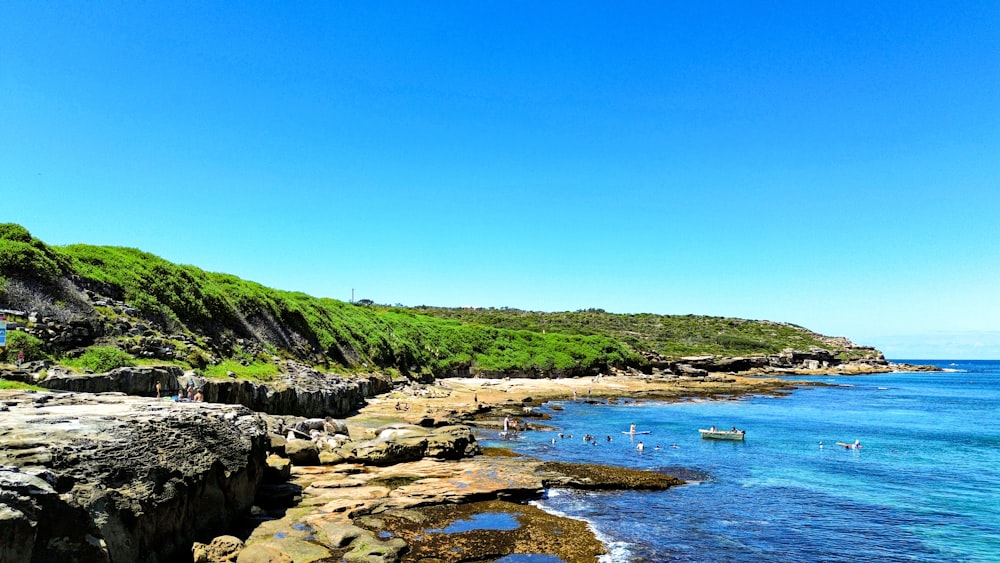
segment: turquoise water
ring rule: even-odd
[[[932,362],[956,371],[814,378],[833,387],[803,387],[784,397],[754,397],[731,401],[649,402],[613,405],[565,402],[563,411],[551,411],[557,432],[525,432],[518,441],[504,444],[547,459],[602,463],[662,471],[685,478],[693,483],[662,492],[591,492],[556,490],[538,504],[547,510],[587,520],[612,551],[607,561],[999,561],[1000,551],[1000,362],[992,361]],[[702,440],[696,430],[712,426],[747,429],[745,443]],[[620,433],[632,423],[651,434],[632,437]],[[834,443],[861,441],[861,450],[845,450]],[[597,436],[597,445],[586,444],[581,438],[587,433]],[[641,440],[646,448],[640,454],[634,446]]]

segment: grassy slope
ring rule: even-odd
[[[611,336],[638,351],[653,352],[667,358],[707,354],[724,356],[774,354],[788,348],[806,351],[813,347],[838,350],[838,345],[828,338],[792,324],[730,318],[689,315],[615,314],[596,309],[571,312],[544,313],[509,309],[455,309],[426,307],[421,312],[433,316],[512,329],[552,332],[583,335],[600,334]]]
[[[0,224],[0,276],[30,280],[44,286],[68,278],[103,295],[126,301],[146,317],[160,322],[172,332],[189,332],[203,342],[205,337],[234,336],[263,340],[276,352],[301,358],[325,359],[347,367],[375,366],[436,374],[467,368],[499,371],[531,369],[583,370],[611,365],[641,365],[646,361],[640,353],[652,351],[667,357],[695,354],[741,355],[752,353],[774,353],[786,348],[805,350],[812,346],[830,347],[820,336],[793,325],[697,316],[616,315],[597,310],[563,313],[427,308],[413,309],[365,306],[274,289],[226,274],[206,272],[194,266],[175,264],[136,249],[82,245],[51,247],[34,238],[22,226]],[[0,298],[6,280],[0,277]]]

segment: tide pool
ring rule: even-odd
[[[727,401],[647,402],[612,405],[565,401],[562,411],[551,411],[556,432],[524,432],[519,440],[503,444],[545,459],[601,463],[661,471],[687,479],[691,484],[661,492],[603,493],[557,490],[538,503],[547,510],[588,521],[612,552],[607,561],[1000,561],[1000,376],[1000,361],[932,362],[953,371],[882,374],[868,376],[811,378],[832,386],[801,388],[783,397],[759,396]],[[736,426],[747,431],[745,442],[704,441],[696,430],[714,425],[724,429]],[[834,443],[861,441],[861,450],[845,450]],[[632,422],[649,435],[622,435]],[[582,441],[586,433],[596,436],[596,446]]]

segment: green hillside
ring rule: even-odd
[[[526,330],[578,335],[592,335],[599,334],[609,336],[639,352],[650,352],[669,359],[687,356],[702,355],[728,356],[774,354],[786,349],[809,350],[814,347],[835,350],[844,348],[842,340],[829,338],[792,324],[729,318],[692,315],[614,314],[598,309],[591,309],[573,312],[544,313],[511,309],[454,309],[425,307],[420,310],[428,315],[515,330]],[[846,359],[857,351],[847,349],[841,351]]]
[[[282,359],[293,359],[335,370],[389,369],[411,376],[538,371],[570,376],[614,367],[645,367],[652,355],[664,358],[701,354],[728,356],[775,353],[788,348],[799,350],[821,347],[846,356],[854,353],[849,345],[789,324],[695,316],[619,315],[597,310],[557,313],[488,309],[405,308],[355,304],[269,288],[231,275],[207,272],[191,265],[178,265],[137,249],[88,245],[48,246],[19,225],[4,224],[0,226],[0,308],[35,312],[65,324],[86,321],[95,327],[92,347],[137,350],[169,350],[151,354],[209,372],[221,369],[247,373]],[[84,351],[48,341],[44,354],[70,363]],[[25,319],[27,329],[42,321]]]

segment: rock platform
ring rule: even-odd
[[[605,550],[584,523],[546,513],[523,502],[540,498],[549,487],[596,489],[633,489],[660,490],[682,484],[682,480],[653,472],[585,464],[554,464],[520,456],[488,455],[459,460],[424,459],[385,467],[343,463],[332,466],[293,467],[291,483],[301,489],[302,500],[281,518],[262,523],[245,542],[250,553],[283,554],[296,563],[319,561],[479,561],[511,554],[549,554],[568,562],[595,561]],[[442,531],[450,522],[483,514],[507,514],[517,525],[505,530],[482,529],[462,534],[449,534]]]

